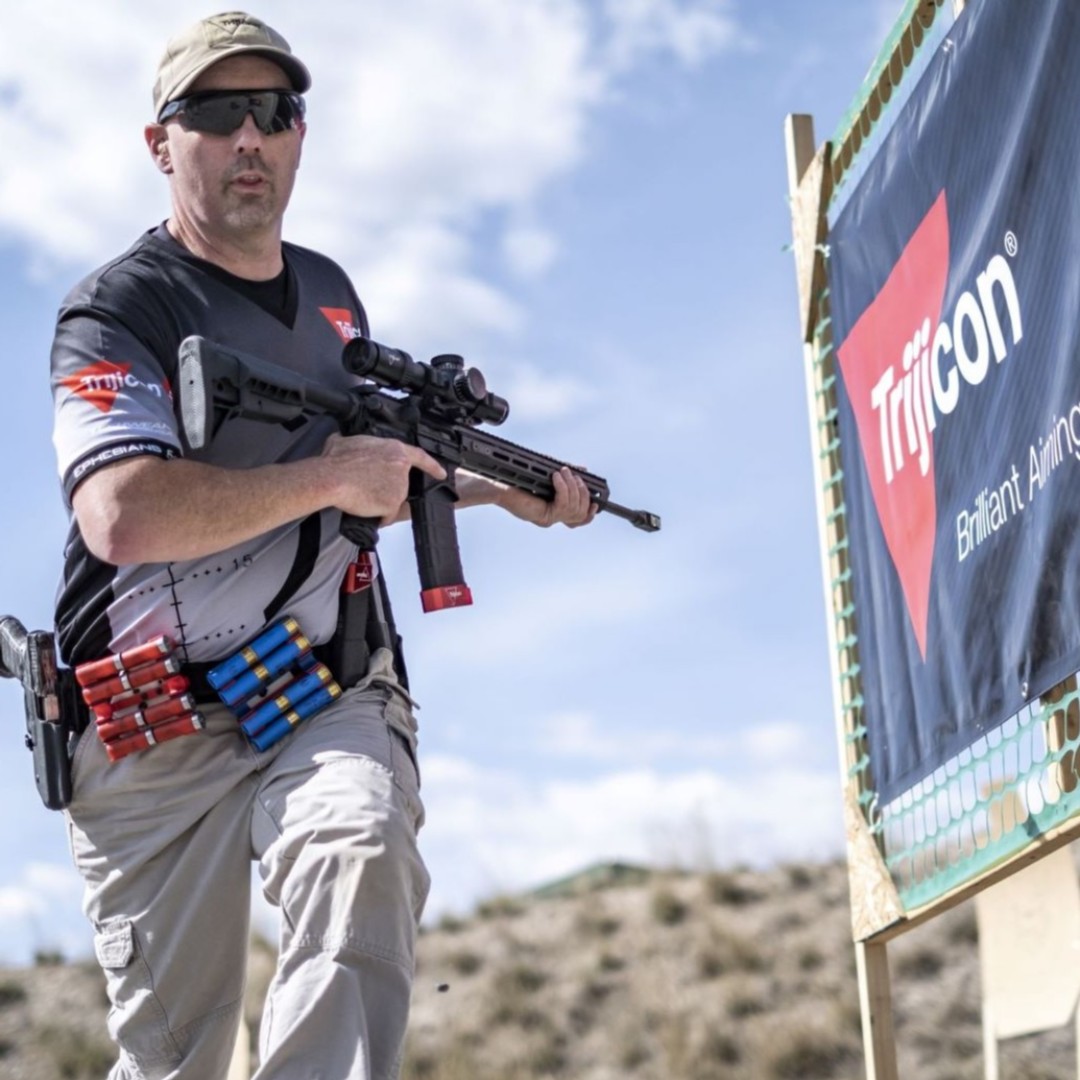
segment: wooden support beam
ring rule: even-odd
[[[803,115],[790,115],[786,122],[788,158],[788,174],[801,329],[804,342],[810,342],[819,319],[819,300],[827,282],[824,253],[827,228],[825,209],[831,188],[831,146],[827,143],[818,151],[813,150],[813,118]]]
[[[892,1018],[891,995],[886,946],[860,942],[855,944],[867,1080],[899,1080]]]
[[[885,944],[860,940],[902,919],[903,908],[858,799],[869,780],[866,768],[851,775],[864,747],[855,737],[859,714],[851,706],[859,692],[858,677],[853,677],[857,660],[853,622],[848,611],[847,587],[833,587],[848,567],[841,490],[831,481],[840,474],[835,421],[829,419],[835,406],[834,366],[822,349],[832,340],[830,331],[816,329],[829,310],[821,295],[825,282],[823,245],[826,237],[825,211],[831,182],[830,146],[815,150],[812,117],[789,115],[785,130],[801,326],[804,342],[804,365],[824,591],[836,730],[844,793],[850,887],[868,1080],[898,1080]]]

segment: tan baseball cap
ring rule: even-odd
[[[168,44],[159,65],[153,91],[154,116],[159,116],[163,107],[169,102],[183,95],[206,69],[221,60],[238,54],[249,53],[263,56],[279,65],[286,73],[297,92],[303,93],[311,87],[311,76],[306,66],[293,55],[286,39],[262,21],[243,12],[228,12],[205,18],[174,37]]]

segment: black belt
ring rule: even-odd
[[[193,696],[198,705],[203,705],[216,703],[220,704],[221,700],[207,678],[208,672],[218,665],[220,661],[210,663],[186,663],[182,665],[181,672],[189,683],[189,693]]]

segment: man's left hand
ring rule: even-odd
[[[590,523],[598,511],[598,506],[591,501],[588,487],[582,479],[568,467],[564,467],[552,474],[554,499],[550,502],[511,487],[506,487],[495,500],[502,507],[519,518],[545,528],[558,523],[574,528]]]

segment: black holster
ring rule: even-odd
[[[55,810],[64,809],[72,801],[71,761],[76,741],[88,722],[87,712],[80,698],[72,672],[58,668],[54,634],[44,631],[27,632],[17,619],[7,616],[0,619],[0,675],[18,678],[24,689],[26,733],[24,740],[33,757],[35,784],[45,806]]]

